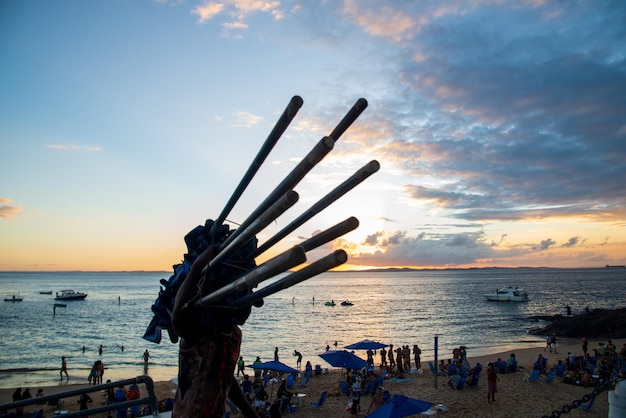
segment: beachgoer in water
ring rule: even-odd
[[[99,348],[99,355],[101,356],[103,353],[103,345],[100,345]]]
[[[68,375],[66,358],[63,355],[62,360],[62,362],[60,371],[61,381],[62,379],[63,373],[65,373],[67,381],[68,379],[69,381],[69,375]]]
[[[177,294],[172,319],[173,329],[180,337],[178,385],[172,414],[173,418],[201,417],[208,418],[224,416],[226,399],[229,398],[240,409],[244,416],[258,418],[258,415],[246,399],[234,375],[237,359],[239,358],[241,341],[241,330],[236,324],[226,325],[206,319],[205,313],[193,308],[193,301],[196,299],[204,277],[203,270],[217,253],[217,246],[211,246],[201,253],[192,265]]]
[[[274,354],[274,361],[278,362],[279,360],[278,349],[279,351],[278,347],[275,347]]]

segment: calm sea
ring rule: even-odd
[[[449,354],[455,346],[467,345],[469,356],[540,345],[545,337],[529,335],[526,331],[539,325],[528,318],[533,315],[565,313],[564,307],[569,304],[575,314],[584,309],[626,307],[626,295],[623,291],[626,280],[626,269],[490,269],[483,270],[426,271],[391,273],[326,273],[267,298],[262,308],[255,308],[243,328],[242,354],[249,365],[258,355],[264,361],[273,359],[274,347],[279,347],[280,361],[295,366],[294,348],[303,353],[305,361],[329,367],[318,355],[336,342],[339,348],[366,338],[396,345],[419,344],[426,359],[433,358],[434,335],[438,335],[440,356]],[[62,355],[67,357],[71,383],[85,383],[92,363],[100,357],[107,368],[104,378],[124,379],[143,374],[142,353],[148,348],[152,356],[148,372],[155,380],[167,380],[177,375],[177,345],[171,343],[165,331],[160,345],[145,341],[142,337],[152,317],[151,307],[158,292],[160,279],[169,277],[170,273],[20,273],[0,272],[0,293],[3,297],[16,294],[24,298],[23,302],[0,302],[0,387],[6,388],[61,384],[58,372]],[[530,302],[518,304],[487,302],[482,295],[497,288],[510,285],[526,289]],[[57,291],[71,289],[89,293],[87,300],[70,302],[53,312],[53,295],[40,294],[41,291]],[[348,299],[355,304],[346,308],[338,304]],[[329,299],[337,302],[337,307],[324,306]],[[100,344],[104,349],[101,357],[97,354]]]

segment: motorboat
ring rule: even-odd
[[[344,306],[351,306],[355,305],[351,302],[346,300],[346,301],[341,302],[341,305]]]
[[[326,303],[325,301],[325,306],[334,306],[337,304],[333,301],[327,301]]]
[[[77,292],[73,290],[60,290],[62,291],[56,293],[55,300],[84,300],[88,295],[87,293]]]
[[[17,295],[11,295],[13,296],[8,296],[4,298],[4,301],[9,302],[22,302],[23,300],[23,298],[21,296]]]
[[[496,292],[488,293],[484,294],[488,301],[515,302],[524,302],[528,301],[528,297],[527,292],[522,289],[516,287],[514,288],[510,286],[504,288],[496,289]]]
[[[52,291],[50,290],[48,291],[39,291],[39,294],[46,295],[51,295],[52,293]]]

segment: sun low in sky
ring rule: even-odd
[[[626,263],[626,3],[618,1],[346,1],[326,2],[282,1],[94,1],[32,2],[5,0],[0,7],[0,271],[89,270],[169,270],[185,253],[183,235],[209,218],[217,217],[291,98],[300,95],[305,102],[227,219],[234,229],[324,136],[328,135],[360,97],[370,105],[337,142],[330,153],[295,188],[301,197],[295,206],[256,236],[261,244],[372,159],[381,163],[379,171],[272,248],[275,254],[352,215],[360,220],[359,228],[315,252],[320,256],[340,247],[350,254],[345,268],[417,267],[601,267]]]

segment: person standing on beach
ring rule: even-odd
[[[295,350],[294,351],[293,355],[297,357],[297,361],[296,364],[298,371],[301,367],[302,357],[302,355],[299,351]]]
[[[383,367],[387,365],[387,353],[384,347],[380,350],[381,367]]]
[[[487,370],[487,393],[488,403],[495,402],[495,394],[497,390],[496,385],[497,379],[498,379],[495,368],[493,363],[489,363]]]
[[[172,316],[172,323],[175,333],[180,336],[178,385],[172,414],[172,418],[204,418],[223,417],[225,413],[225,405],[228,397],[239,408],[245,417],[260,418],[245,397],[234,375],[237,360],[240,356],[241,336],[241,329],[235,324],[225,325],[205,316],[205,312],[194,308],[193,302],[198,296],[198,290],[202,288],[204,276],[203,270],[216,255],[219,247],[211,246],[202,252],[191,266],[189,272],[177,293]]]
[[[245,363],[243,357],[244,356],[240,356],[238,361],[237,362],[237,373],[236,375],[238,378],[241,372],[242,377],[245,373],[244,371]]]
[[[150,354],[148,350],[149,349],[146,349],[143,354],[144,366],[144,370],[146,371],[148,370],[148,366],[149,362]]]
[[[421,369],[421,350],[417,344],[416,343],[413,347],[413,352],[415,364],[416,369]]]
[[[65,373],[67,381],[68,379],[69,381],[69,375],[68,375],[66,358],[63,355],[62,357],[62,362],[60,371],[61,381],[62,379],[63,373]]]

